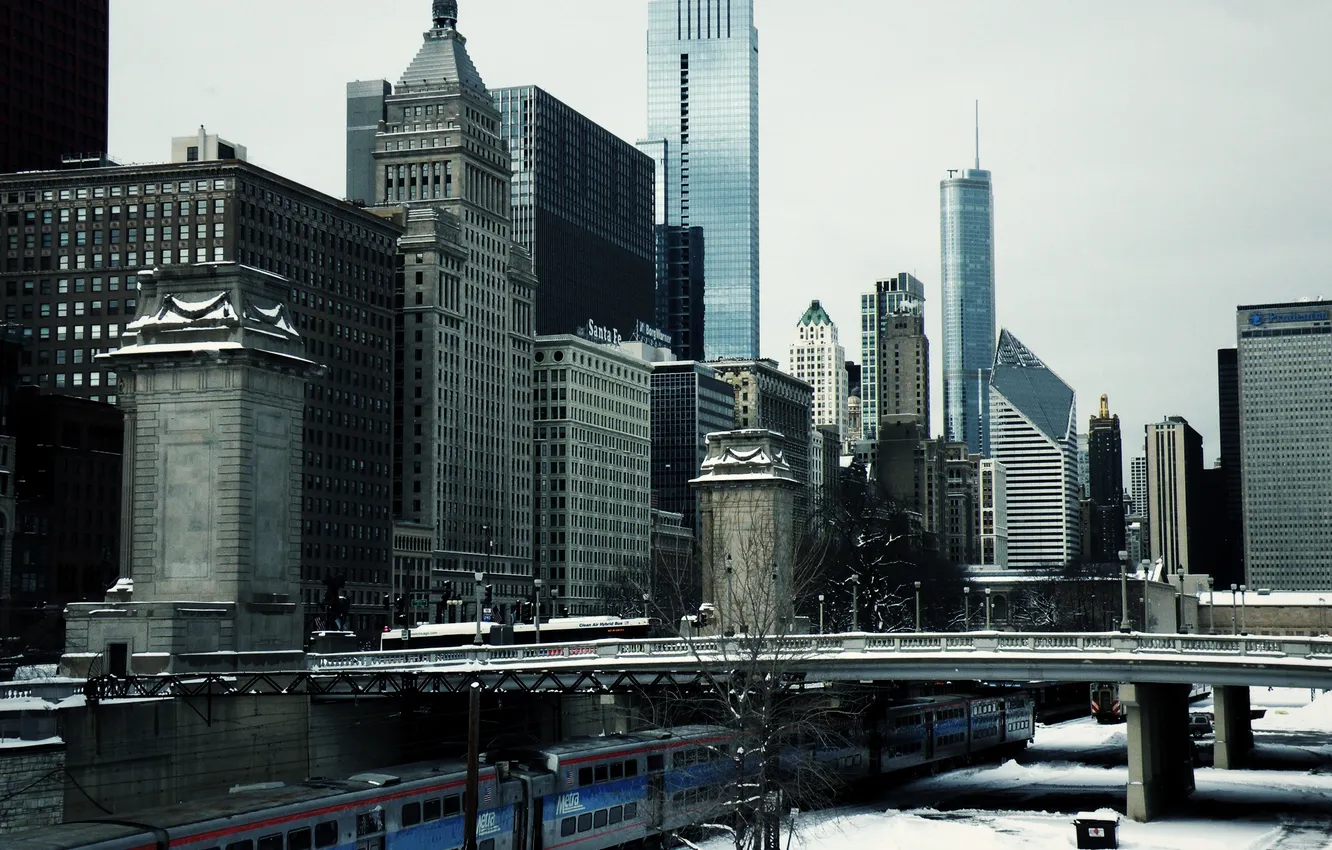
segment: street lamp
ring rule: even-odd
[[[854,573],[849,577],[852,584],[852,632],[859,632],[858,621],[858,591],[859,577],[858,573]]]
[[[643,617],[647,619],[649,612],[649,606],[650,596],[647,592],[642,593],[643,611]]]
[[[1240,597],[1240,635],[1247,635],[1245,612],[1245,595],[1247,588],[1246,584],[1239,585]]]
[[[542,588],[544,584],[544,580],[539,577],[534,579],[535,602],[534,607],[534,615],[535,643],[540,644],[541,640],[540,635],[540,623],[542,599]]]
[[[1185,619],[1185,611],[1183,599],[1183,579],[1184,573],[1182,567],[1176,567],[1176,574],[1177,581],[1176,592],[1176,601],[1177,631],[1182,634],[1188,631]]]
[[[1236,613],[1236,593],[1239,585],[1232,583],[1230,587],[1232,595],[1232,635],[1238,635],[1238,627]]]
[[[970,615],[970,598],[971,588],[969,582],[964,585],[964,631],[970,631],[969,619]]]
[[[992,629],[991,587],[984,587],[986,611],[986,631],[991,631]]]
[[[474,571],[475,587],[476,619],[476,628],[473,643],[475,646],[479,646],[483,643],[481,626],[482,620],[482,586],[485,576],[484,571]]]
[[[1127,633],[1132,632],[1132,626],[1129,614],[1127,580],[1127,567],[1128,553],[1125,549],[1118,552],[1121,569],[1121,612],[1120,631]]]
[[[920,581],[914,581],[915,599],[915,630],[918,634],[921,630],[921,600],[920,595],[921,585]]]
[[[731,622],[733,615],[733,573],[732,556],[727,553],[726,564],[726,577],[728,588],[728,599],[725,620],[722,625],[724,635],[728,627],[734,631],[734,627]]]
[[[1140,562],[1143,572],[1143,633],[1151,632],[1151,625],[1149,603],[1149,579],[1151,572],[1152,563],[1149,559],[1144,559]],[[1158,564],[1162,560],[1158,559]]]
[[[824,607],[825,595],[821,593],[818,594],[819,610],[819,633],[824,634]]]

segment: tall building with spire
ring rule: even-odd
[[[990,376],[989,395],[993,458],[1005,466],[1008,525],[1008,563],[1012,568],[1062,566],[1081,555],[1081,518],[1077,461],[1076,405],[1074,391],[1008,330],[1001,332]]]
[[[877,439],[882,417],[909,415],[918,417],[927,437],[930,430],[929,345],[924,326],[924,284],[912,275],[902,272],[896,276],[875,282],[875,291],[861,295],[861,349],[863,368],[861,387],[861,438]]]
[[[952,170],[940,184],[941,208],[941,265],[943,346],[944,432],[947,440],[967,443],[971,452],[990,456],[988,394],[991,360],[995,351],[995,294],[993,196],[990,172],[980,168],[978,139],[974,169]]]
[[[1125,549],[1125,523],[1123,489],[1122,441],[1118,416],[1110,414],[1107,395],[1101,395],[1098,415],[1091,417],[1087,436],[1088,450],[1088,479],[1082,485],[1091,503],[1091,556],[1094,562],[1113,563],[1118,561],[1118,552]]]
[[[754,22],[754,0],[649,0],[647,51],[648,120],[646,137],[639,146],[656,160],[658,225],[703,228],[705,295],[704,356],[709,360],[724,358],[752,359],[759,356],[759,196],[758,37]]]
[[[845,350],[838,342],[837,327],[818,300],[813,300],[798,322],[795,337],[790,347],[788,367],[792,375],[813,386],[813,426],[824,425],[836,427],[840,439],[847,432],[846,405],[848,392]]]
[[[511,158],[501,133],[501,117],[458,31],[458,4],[452,0],[434,0],[432,22],[420,49],[384,101],[384,121],[372,144],[375,211],[403,222],[395,284],[393,457],[395,518],[415,532],[430,530],[432,562],[440,590],[471,599],[474,571],[485,572],[497,601],[529,596],[534,564],[532,426],[535,279],[530,258],[514,240],[511,210]]]

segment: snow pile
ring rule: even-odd
[[[1264,717],[1253,721],[1254,731],[1332,731],[1332,692],[1325,692],[1317,696],[1312,702],[1308,701],[1309,692],[1300,690],[1303,697],[1302,704],[1294,708],[1277,707],[1268,709]],[[1255,690],[1251,695],[1251,704],[1257,706],[1263,703],[1262,695]]]

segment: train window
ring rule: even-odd
[[[593,815],[590,813],[586,813],[578,816],[577,827],[577,832],[584,832],[591,829]]]
[[[444,798],[443,814],[446,817],[457,815],[461,812],[461,799],[460,795],[452,795]]]
[[[610,765],[609,775],[612,780],[623,778],[624,772],[624,764],[620,762],[617,762]]]
[[[315,846],[318,848],[322,848],[334,846],[338,843],[339,834],[338,821],[326,821],[316,825],[314,830]]]
[[[632,803],[628,803],[624,805],[624,820],[631,820],[636,817],[637,809],[637,802]]]
[[[595,782],[605,782],[609,777],[607,765],[599,765],[595,767]]]
[[[631,760],[624,763],[624,775],[627,777],[632,777],[637,776],[638,772],[637,764],[637,760]]]
[[[576,817],[566,817],[561,822],[561,826],[560,831],[561,837],[567,837],[576,833]]]
[[[415,826],[421,822],[421,807],[419,802],[405,803],[402,808],[401,819],[401,823],[403,827]]]
[[[650,754],[647,758],[647,768],[649,772],[664,770],[664,754]]]
[[[608,821],[608,810],[603,809],[595,812],[593,824],[594,828],[601,828],[606,826]]]
[[[593,783],[593,769],[590,767],[579,768],[578,778],[580,786],[589,785]]]
[[[440,798],[432,798],[424,801],[423,808],[423,819],[426,821],[432,821],[440,819],[442,807]]]
[[[479,850],[495,850],[495,839],[491,838],[480,842],[479,846]]]
[[[287,850],[311,850],[312,846],[312,836],[311,831],[308,827],[288,832],[287,840]]]
[[[226,850],[253,850],[253,842],[249,839],[231,843],[226,846]]]
[[[257,850],[283,850],[283,837],[280,833],[278,834],[262,837],[257,841]]]
[[[609,824],[619,824],[623,819],[623,806],[614,806],[609,811]]]
[[[383,809],[377,809],[357,815],[357,837],[376,834],[384,831],[384,818]]]

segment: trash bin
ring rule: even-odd
[[[1102,850],[1106,848],[1118,848],[1117,831],[1118,817],[1104,813],[1082,813],[1075,816],[1074,823],[1076,834],[1076,845],[1079,850]]]

